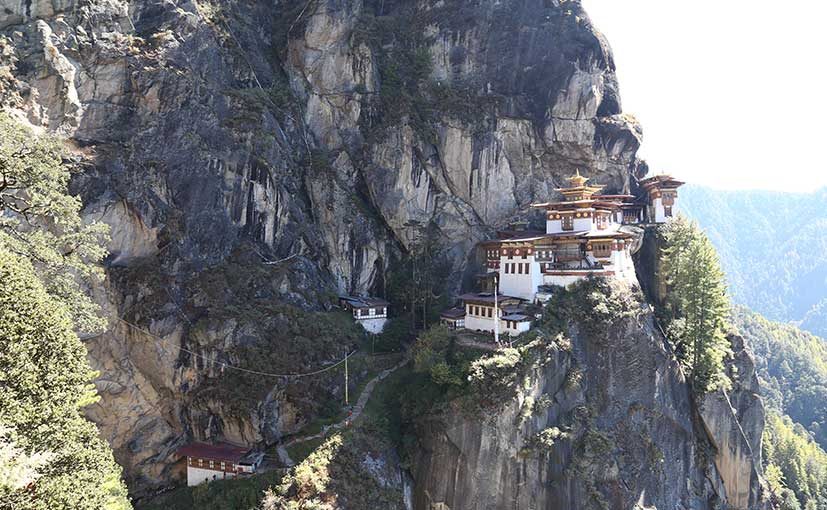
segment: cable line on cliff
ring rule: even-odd
[[[333,369],[342,364],[347,362],[347,359],[353,355],[356,351],[348,352],[343,359],[327,367],[312,372],[293,374],[280,374],[258,371],[235,366],[227,363],[211,359],[207,357],[180,346],[171,344],[168,340],[152,333],[120,317],[115,317],[121,322],[138,331],[167,344],[176,349],[211,363],[219,365],[224,368],[257,375],[280,378],[299,378],[317,375]]]

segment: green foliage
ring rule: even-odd
[[[260,508],[264,510],[319,510],[331,508],[330,502],[335,499],[343,506],[350,508],[405,508],[400,492],[382,486],[366,461],[366,457],[381,458],[381,452],[390,445],[382,438],[357,429],[333,435],[288,474],[279,485],[267,490]]]
[[[40,471],[55,457],[51,452],[37,452],[30,455],[24,450],[16,447],[14,441],[8,438],[10,431],[4,427],[0,427],[0,495],[7,495],[22,491],[35,482],[41,475]]]
[[[36,471],[39,476],[32,485],[22,490],[6,483],[0,490],[0,507],[20,510],[65,508],[78,509],[125,509],[130,507],[117,465],[107,444],[100,438],[94,425],[82,416],[80,408],[96,399],[94,386],[89,383],[96,374],[91,369],[86,358],[86,349],[72,330],[71,318],[63,304],[56,301],[37,278],[31,263],[4,249],[0,251],[0,388],[0,424],[5,432],[4,443],[48,462],[38,464]]]
[[[681,190],[681,209],[700,223],[719,252],[735,303],[747,306],[771,320],[784,322],[803,321],[802,328],[821,336],[827,336],[827,310],[822,301],[826,299],[823,282],[827,281],[827,215],[823,206],[827,201],[827,190],[810,193],[794,193],[763,191],[719,191],[693,186],[683,186]]]
[[[468,377],[472,393],[481,397],[497,400],[504,399],[513,394],[521,375],[524,361],[522,349],[510,348],[501,349],[495,353],[482,357],[471,364]]]
[[[814,442],[803,427],[795,423],[787,416],[781,416],[776,413],[769,413],[763,440],[763,449],[766,463],[765,477],[771,490],[776,508],[827,508],[827,453]]]
[[[694,390],[700,394],[722,387],[727,387],[729,380],[725,372],[724,361],[731,353],[730,344],[726,336],[726,331],[730,305],[726,292],[725,282],[716,251],[709,240],[696,224],[679,216],[662,227],[660,231],[664,245],[661,254],[661,265],[664,278],[669,288],[668,298],[672,319],[669,325],[670,337],[679,360],[691,376]]]
[[[415,371],[429,374],[432,382],[438,386],[445,388],[450,386],[459,388],[466,384],[470,364],[474,356],[467,356],[468,352],[457,346],[456,333],[441,325],[437,325],[424,332],[419,336],[412,349]]]
[[[45,135],[36,135],[7,115],[0,112],[0,185],[0,245],[35,263],[38,275],[49,294],[65,303],[77,329],[89,333],[101,331],[107,322],[98,315],[98,308],[83,290],[83,286],[102,279],[102,270],[98,264],[107,253],[102,246],[109,228],[98,222],[85,223],[80,219],[81,201],[67,192],[70,173],[63,163],[64,154],[58,139]]]
[[[599,341],[608,336],[618,321],[633,316],[637,308],[634,296],[626,289],[618,292],[607,279],[590,277],[565,288],[556,289],[551,298],[543,310],[542,327],[548,331],[555,333],[567,333],[570,326],[575,324],[593,339]]]
[[[757,372],[761,380],[763,397],[769,406],[787,415],[806,428],[823,448],[827,448],[827,343],[822,339],[800,330],[793,326],[772,322],[742,307],[736,307],[733,316],[734,324],[746,340],[754,355]]]
[[[424,329],[438,320],[438,313],[448,306],[447,296],[441,294],[449,277],[451,265],[438,228],[434,223],[422,224],[414,220],[405,225],[408,244],[408,251],[389,277],[387,288],[388,298],[394,305],[394,310],[401,315],[406,315],[410,321],[412,331],[419,328]]]
[[[481,130],[484,126],[485,115],[500,103],[500,98],[478,92],[483,88],[479,84],[448,82],[438,82],[431,79],[433,64],[429,49],[431,43],[423,34],[429,21],[411,8],[402,7],[391,16],[375,16],[365,10],[353,32],[353,46],[364,44],[371,48],[377,57],[380,85],[377,98],[372,99],[378,119],[369,119],[370,125],[364,127],[369,136],[384,137],[391,131],[390,127],[407,122],[424,141],[434,142],[437,136],[436,130],[441,118],[448,116],[469,125],[475,125]]]
[[[193,487],[180,487],[150,501],[136,506],[137,510],[245,510],[255,508],[261,501],[267,488],[280,483],[283,475],[280,471],[269,471],[254,475],[231,479],[213,481]]]
[[[403,349],[403,346],[410,342],[413,337],[410,328],[410,319],[403,317],[392,317],[387,322],[381,334],[375,336],[371,340],[371,349],[375,352],[397,352]]]
[[[458,397],[465,405],[466,410],[475,412],[487,408],[500,406],[516,395],[521,383],[532,369],[543,364],[547,359],[547,353],[552,349],[559,349],[560,337],[551,341],[540,331],[532,332],[532,340],[515,347],[498,349],[494,352],[483,352],[460,346],[457,341],[457,333],[448,329],[439,324],[421,334],[412,348],[415,372],[428,375],[428,382],[438,389],[439,398],[433,399],[430,406]],[[426,414],[430,409],[426,408],[420,411]]]

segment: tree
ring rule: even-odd
[[[418,326],[425,331],[434,319],[438,308],[447,304],[447,298],[441,294],[451,270],[451,265],[446,255],[437,225],[431,223],[424,225],[417,221],[411,220],[405,224],[408,244],[408,251],[389,280],[388,293],[392,302],[397,303],[410,315],[411,330],[415,331]]]
[[[131,508],[120,475],[120,467],[115,463],[109,446],[99,437],[96,427],[82,416],[81,408],[97,399],[95,388],[90,382],[96,375],[88,364],[85,347],[73,331],[71,317],[65,304],[49,294],[29,261],[5,248],[0,248],[0,388],[0,422],[3,426],[5,447],[22,451],[37,461],[27,467],[4,465],[2,471],[28,477],[28,483],[22,489],[19,483],[6,483],[0,486],[0,508],[13,508],[17,510],[41,510],[63,508],[75,510],[125,509]]]
[[[695,390],[700,394],[728,385],[729,381],[725,372],[724,361],[731,353],[730,344],[726,336],[730,305],[724,278],[716,252],[709,240],[696,224],[678,216],[663,227],[661,232],[665,247],[661,252],[661,266],[669,291],[668,299],[672,309],[672,320],[668,328],[679,359],[689,373]]]
[[[6,114],[0,112],[0,187],[0,244],[12,252],[33,261],[48,293],[66,303],[78,331],[90,333],[102,330],[106,323],[98,314],[98,308],[85,292],[84,287],[100,278],[103,274],[99,264],[106,252],[102,245],[107,233],[106,225],[98,222],[84,223],[80,216],[81,200],[67,192],[70,173],[63,161],[64,154],[58,139],[47,135],[37,135]]]
[[[441,386],[453,385],[458,386],[463,385],[463,370],[457,363],[455,335],[444,326],[437,325],[421,333],[412,348],[414,363],[414,370],[418,372],[429,373],[433,382]]]

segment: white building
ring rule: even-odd
[[[499,323],[499,331],[500,335],[516,336],[530,329],[532,319],[521,306],[522,300],[513,296],[497,295],[496,306],[493,293],[475,293],[460,296],[465,312],[464,326],[466,330],[481,332],[494,333],[497,322]]]
[[[648,223],[664,223],[670,218],[674,216],[677,212],[676,206],[677,190],[684,183],[675,179],[668,175],[657,175],[640,181],[639,184],[646,191],[647,197],[647,202],[646,215]]]
[[[452,330],[465,329],[465,317],[466,315],[464,307],[456,307],[444,311],[440,315],[440,323]]]
[[[187,480],[188,486],[194,486],[204,482],[232,478],[255,473],[262,462],[263,453],[254,453],[249,449],[226,444],[210,444],[195,442],[178,449],[178,453],[186,457],[187,469]]]
[[[485,255],[487,272],[498,274],[500,292],[532,302],[547,300],[550,296],[548,288],[552,286],[566,286],[590,275],[618,278],[634,283],[637,279],[631,253],[636,235],[623,226],[648,222],[660,223],[666,221],[673,213],[677,189],[682,183],[667,176],[657,176],[640,182],[646,193],[645,199],[631,195],[597,195],[602,187],[586,185],[588,179],[578,173],[569,179],[571,186],[555,190],[563,195],[564,201],[535,204],[531,207],[544,210],[546,214],[546,232],[533,232],[522,230],[498,233],[501,238],[480,243]]]
[[[378,334],[382,332],[387,321],[389,302],[381,298],[367,297],[341,296],[340,301],[341,306],[346,310],[351,311],[354,319],[367,331],[373,334]]]

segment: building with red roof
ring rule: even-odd
[[[248,448],[236,446],[224,443],[210,444],[199,442],[192,442],[176,450],[178,454],[186,457],[187,471],[187,480],[189,487],[208,481],[230,478],[234,478],[241,475],[248,475],[256,472],[263,458],[263,454],[255,452]]]

